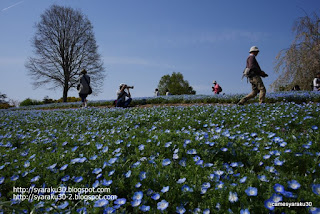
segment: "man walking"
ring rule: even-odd
[[[268,75],[263,71],[261,69],[256,59],[257,54],[258,56],[259,51],[258,47],[254,46],[252,47],[251,47],[249,52],[250,54],[247,60],[246,64],[246,68],[250,69],[250,76],[248,77],[250,82],[252,86],[252,92],[243,98],[238,102],[238,105],[243,105],[245,102],[254,97],[260,92],[259,97],[259,102],[260,104],[264,102],[266,93],[266,90],[262,80],[261,77],[267,77]]]

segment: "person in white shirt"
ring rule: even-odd
[[[154,94],[156,96],[160,96],[158,88],[156,88]]]
[[[320,91],[320,72],[318,72],[316,78],[314,78],[313,83],[313,90],[316,91]]]

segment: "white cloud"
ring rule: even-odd
[[[1,10],[2,11],[0,12],[5,11],[20,4],[24,2],[25,1],[22,1],[18,2],[12,5]]]

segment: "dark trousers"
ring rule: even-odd
[[[127,108],[131,102],[132,100],[132,98],[130,98],[125,101],[119,100],[121,99],[117,100],[117,102],[116,107],[120,107]]]

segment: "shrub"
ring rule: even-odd
[[[25,106],[36,105],[40,105],[44,103],[42,102],[37,100],[33,100],[33,99],[28,98],[24,100],[20,103],[20,106]]]

